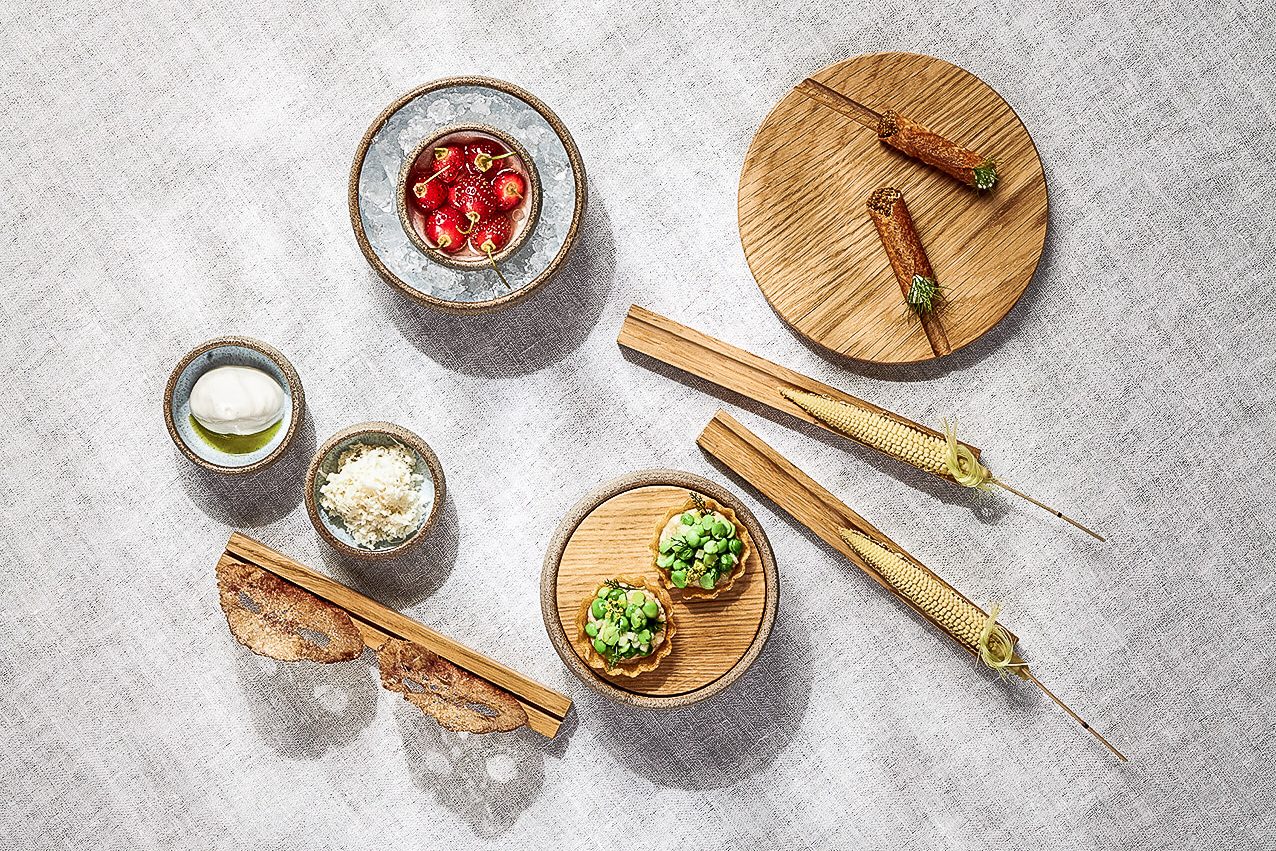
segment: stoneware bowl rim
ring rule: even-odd
[[[488,136],[504,145],[515,153],[523,164],[529,184],[528,196],[525,200],[527,219],[521,226],[518,234],[507,246],[494,254],[493,259],[499,263],[516,253],[526,242],[537,226],[541,204],[539,172],[534,161],[523,145],[506,132],[482,123],[469,122],[451,125],[424,139],[416,145],[404,160],[396,186],[396,202],[400,223],[412,244],[431,260],[450,267],[471,270],[492,269],[485,257],[461,257],[450,255],[428,244],[412,224],[406,200],[408,178],[413,166],[424,151],[446,137],[458,134],[468,134]]]
[[[396,98],[372,121],[361,140],[352,163],[347,192],[348,213],[357,242],[364,257],[382,279],[411,299],[441,312],[462,315],[476,315],[510,306],[531,296],[561,271],[577,242],[588,204],[587,179],[584,164],[579,149],[569,131],[552,109],[537,97],[521,87],[497,78],[475,75],[463,75],[440,78],[415,87]],[[387,267],[372,247],[365,232],[359,208],[359,190],[360,176],[366,156],[376,134],[394,114],[417,98],[434,91],[459,86],[485,87],[519,98],[544,118],[563,145],[571,165],[576,196],[568,233],[558,253],[540,275],[513,292],[482,301],[468,302],[447,300],[421,291],[400,279]]]
[[[305,416],[305,401],[304,390],[299,375],[291,363],[279,350],[261,340],[239,335],[227,335],[206,340],[184,355],[171,372],[164,392],[164,413],[167,430],[174,443],[185,456],[200,467],[218,473],[237,475],[260,471],[280,459],[289,449]],[[180,434],[173,416],[173,404],[177,383],[184,372],[197,357],[223,347],[238,347],[253,350],[270,360],[279,368],[287,382],[292,407],[290,423],[286,432],[275,448],[267,456],[253,463],[240,466],[231,466],[218,464],[201,456],[190,447]]]
[[[382,560],[400,556],[420,544],[438,521],[441,507],[446,497],[446,486],[443,469],[437,456],[425,440],[407,428],[385,421],[369,421],[355,424],[339,430],[327,439],[314,454],[308,467],[305,481],[304,500],[312,524],[323,539],[340,553],[363,560]],[[393,546],[377,549],[367,549],[351,545],[337,537],[329,527],[330,522],[318,504],[316,493],[319,485],[318,476],[325,459],[340,444],[365,435],[387,436],[406,446],[423,461],[429,470],[433,485],[434,493],[429,513],[414,532]]]

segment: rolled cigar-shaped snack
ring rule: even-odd
[[[877,130],[880,141],[945,173],[968,186],[982,190],[992,189],[997,180],[995,163],[992,159],[954,143],[914,121],[889,109],[881,117]]]
[[[918,314],[929,342],[936,355],[946,355],[952,351],[942,325],[934,312],[941,292],[932,267],[916,231],[901,190],[891,187],[883,187],[874,191],[867,201],[868,212],[876,227],[905,300],[911,309]]]

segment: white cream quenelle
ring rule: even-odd
[[[195,420],[205,428],[217,434],[248,435],[262,431],[281,419],[284,411],[284,391],[278,382],[260,369],[235,366],[222,366],[208,371],[197,380],[190,394],[190,411]]]

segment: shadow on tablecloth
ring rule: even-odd
[[[352,739],[369,725],[375,714],[378,698],[374,656],[368,653],[348,662],[325,664],[307,661],[283,662],[255,654],[236,644],[238,674],[256,730],[263,742],[284,757],[296,760],[311,760]]]
[[[472,316],[441,313],[416,302],[387,285],[380,286],[382,308],[405,339],[440,365],[464,374],[485,377],[510,377],[534,373],[558,362],[583,344],[598,321],[612,285],[615,266],[615,246],[610,221],[600,199],[595,196],[590,202],[577,243],[559,275],[528,298],[508,308]]]
[[[620,705],[590,692],[581,694],[578,709],[582,717],[596,719],[601,731],[598,739],[620,763],[659,785],[688,789],[710,789],[733,785],[768,767],[794,737],[804,717],[814,678],[809,637],[799,618],[787,617],[783,602],[768,644],[752,668],[736,683],[717,696],[691,706],[668,711],[655,711]]]
[[[524,811],[540,796],[545,780],[545,757],[548,740],[527,728],[504,734],[476,735],[445,730],[407,701],[396,701],[395,717],[401,733],[406,760],[412,781],[422,790],[463,819],[478,836],[486,839],[499,836],[510,830]],[[566,724],[554,743],[561,743],[571,732]]]
[[[278,461],[263,470],[244,475],[230,475],[207,470],[193,463],[174,446],[173,456],[179,468],[181,484],[189,497],[207,516],[219,523],[238,529],[250,529],[268,525],[291,513],[301,503],[307,467],[317,448],[316,432],[308,410],[290,448]]]

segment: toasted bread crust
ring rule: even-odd
[[[326,663],[345,661],[359,656],[364,647],[360,633],[344,610],[258,567],[236,562],[219,563],[216,571],[220,604],[232,633],[239,642],[257,654],[283,661],[309,660]],[[321,645],[302,634],[301,629],[328,637],[328,644]],[[256,607],[255,611],[242,603],[245,596]]]
[[[945,173],[972,188],[978,185],[975,173],[975,168],[989,162],[988,158],[952,142],[915,121],[888,109],[878,126],[878,136],[880,141]]]
[[[891,187],[881,187],[872,193],[866,203],[869,215],[875,225],[900,288],[906,301],[915,276],[936,280],[935,274],[918,235],[901,190]],[[951,348],[942,324],[933,310],[920,315],[923,329],[936,355],[949,354]]]
[[[518,700],[507,692],[449,662],[426,648],[408,641],[391,637],[380,649],[378,656],[382,685],[388,690],[398,692],[448,730],[479,734],[510,731],[527,723],[526,712]],[[419,692],[409,688],[408,681],[423,687]],[[492,714],[481,712],[475,706],[488,708]]]

